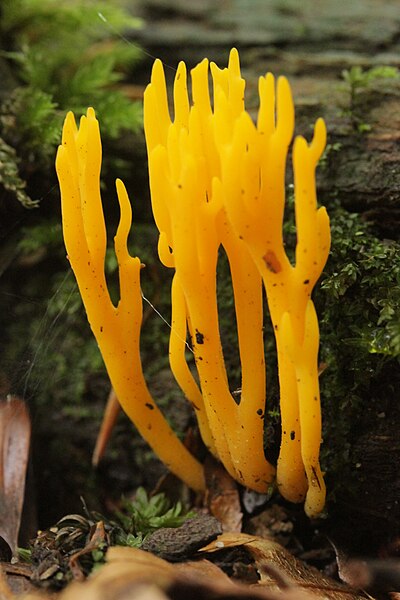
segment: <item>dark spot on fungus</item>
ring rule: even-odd
[[[280,272],[281,270],[281,265],[273,251],[269,250],[263,257],[263,259],[269,271],[276,274]]]
[[[306,281],[305,279],[303,283],[306,285],[309,284],[310,280],[309,279],[306,279]]]
[[[100,326],[100,332],[103,332],[103,326]]]
[[[295,432],[293,429],[290,433],[290,438],[292,441],[295,440]]]
[[[151,410],[154,410],[154,405],[153,405],[150,403],[146,403],[145,406]]]
[[[318,477],[316,470],[314,467],[311,467],[312,472],[313,474],[313,478],[312,483],[316,482],[320,490],[321,490],[321,484]],[[314,480],[315,478],[315,482]]]
[[[196,329],[195,338],[196,336],[196,343],[200,345],[203,344],[204,344],[204,334],[203,334]]]

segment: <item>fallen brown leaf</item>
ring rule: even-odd
[[[25,489],[25,481],[28,462],[31,430],[29,415],[25,403],[17,397],[8,396],[6,400],[0,401],[0,537],[5,540],[14,555],[16,554]]]
[[[126,547],[111,547],[106,554],[106,564],[101,567],[84,582],[73,582],[58,596],[58,600],[177,600],[187,598],[194,600],[319,600],[365,600],[365,596],[324,576],[295,558],[276,542],[247,535],[234,533],[221,535],[219,540],[208,545],[207,550],[216,552],[223,547],[233,548],[235,544],[244,547],[254,558],[261,579],[258,584],[247,585],[233,581],[217,566],[205,559],[183,563],[172,564],[143,550]],[[50,600],[47,593],[24,596],[24,600]],[[0,585],[0,600],[15,600],[16,596],[11,595],[8,587],[4,587],[6,595],[1,595],[2,590]]]
[[[155,594],[156,590],[169,600],[176,600],[187,597],[193,600],[202,600],[206,598],[221,599],[225,597],[231,600],[235,598],[250,600],[254,598],[269,599],[265,594],[258,590],[253,591],[246,586],[236,584],[229,579],[219,568],[205,560],[173,565],[149,553],[138,549],[113,547],[108,550],[107,557],[107,562],[88,582],[81,584],[75,583],[68,587],[61,595],[59,600],[74,600],[78,598],[82,600],[142,600],[143,591],[147,591],[149,600],[159,600]]]
[[[241,534],[221,534],[219,541],[226,547],[231,547],[235,544],[245,546],[256,562],[261,578],[260,583],[250,586],[234,582],[218,567],[206,560],[172,564],[147,552],[138,549],[122,547],[112,547],[107,553],[105,565],[85,583],[73,583],[60,595],[59,600],[152,600],[178,600],[186,597],[195,600],[213,599],[246,600],[315,600],[319,598],[329,600],[360,600],[365,597],[340,584],[331,580],[292,557],[285,549],[275,542]],[[218,551],[221,547],[216,541],[208,545],[207,549]]]
[[[372,559],[362,560],[353,559],[349,560],[347,570],[348,582],[352,587],[378,590],[381,592],[397,592],[400,588],[400,559],[388,558],[383,560]]]
[[[313,598],[321,598],[335,600],[361,600],[365,596],[340,583],[329,578],[296,558],[282,546],[274,540],[240,533],[225,533],[202,549],[201,552],[217,552],[223,549],[243,545],[253,558],[260,576],[260,580],[256,587],[267,589],[272,592],[276,592],[286,590],[286,595],[283,599],[288,600],[293,591],[297,597],[300,591]]]
[[[0,567],[0,600],[11,600],[15,597],[7,582],[5,574],[1,566]]]
[[[54,596],[45,592],[41,593],[35,590],[29,576],[30,572],[29,566],[25,565],[2,563],[0,566],[0,600],[15,600],[21,597],[24,600],[53,600]]]
[[[202,548],[201,548],[200,552],[205,553],[215,552],[219,551],[223,549],[237,547],[245,545],[249,543],[258,539],[257,536],[254,536],[244,533],[227,532],[217,537],[218,538]]]
[[[233,479],[222,466],[219,462],[209,456],[205,462],[205,473],[207,493],[206,502],[212,515],[221,523],[224,532],[240,532],[242,528],[242,521],[243,515],[241,507],[237,483]]]
[[[85,577],[84,573],[79,563],[79,559],[86,554],[89,554],[100,547],[99,546],[106,542],[106,535],[103,521],[97,521],[94,532],[90,539],[84,548],[76,552],[70,557],[69,562],[69,566],[74,579],[80,581],[84,581]]]

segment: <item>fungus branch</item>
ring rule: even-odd
[[[93,110],[89,109],[86,117],[82,118],[78,131],[71,113],[67,116],[64,128],[63,140],[58,152],[56,164],[61,190],[64,237],[70,263],[75,274],[91,327],[97,341],[114,388],[121,406],[135,424],[140,433],[160,458],[171,470],[191,487],[198,490],[204,489],[204,479],[202,467],[183,445],[172,430],[159,410],[149,392],[142,372],[139,343],[142,318],[142,301],[140,287],[140,259],[129,255],[127,248],[127,238],[131,225],[131,206],[124,186],[119,179],[116,184],[121,213],[120,223],[115,238],[115,250],[118,261],[120,285],[120,300],[116,308],[112,303],[108,292],[104,271],[104,260],[106,245],[104,219],[100,195],[100,178],[101,146],[98,124]]]
[[[158,248],[161,263],[175,271],[171,290],[172,320],[169,351],[171,368],[181,389],[194,408],[205,444],[238,482],[260,492],[266,492],[275,479],[283,496],[294,502],[304,501],[307,514],[316,515],[323,509],[325,488],[318,460],[321,440],[321,420],[317,365],[319,337],[318,321],[310,295],[329,254],[329,220],[324,208],[316,208],[315,169],[326,142],[325,122],[318,119],[311,144],[297,136],[293,149],[297,241],[295,265],[290,262],[283,243],[286,162],[294,130],[294,110],[290,87],[285,77],[276,81],[270,73],[259,79],[260,106],[256,126],[244,108],[245,81],[241,77],[238,52],[233,49],[226,70],[210,64],[214,96],[211,103],[208,80],[209,65],[206,59],[192,70],[192,103],[188,94],[185,63],[179,65],[174,82],[174,120],[170,117],[165,79],[161,62],[156,60],[143,102],[153,214],[160,234]],[[119,400],[143,436],[167,465],[194,489],[204,488],[202,468],[178,441],[153,402],[146,386],[140,364],[139,341],[142,313],[139,274],[141,261],[128,255],[127,238],[131,222],[131,210],[125,187],[116,181],[122,216],[114,244],[119,266],[121,300],[116,308],[111,303],[104,276],[105,230],[99,187],[101,148],[98,127],[92,108],[77,130],[72,115],[68,115],[56,164],[62,193],[64,235],[70,262],[75,272],[89,318]],[[235,306],[242,377],[241,398],[238,404],[230,392],[220,338],[216,283],[218,252],[222,246],[229,260]],[[265,290],[277,347],[282,427],[282,440],[277,470],[266,460],[263,445],[266,387],[263,333],[263,286]],[[186,338],[190,334],[199,380],[198,385],[186,361]]]

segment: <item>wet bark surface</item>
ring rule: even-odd
[[[243,74],[247,81],[247,104],[256,107],[257,81],[259,75],[269,71],[277,75],[284,74],[290,78],[297,112],[297,130],[310,137],[310,123],[320,115],[327,122],[329,147],[328,166],[320,176],[321,199],[338,196],[343,205],[354,211],[367,213],[384,235],[397,238],[400,215],[400,81],[377,79],[368,86],[356,90],[354,97],[342,77],[342,71],[358,65],[365,70],[378,66],[400,66],[400,12],[397,0],[386,2],[380,0],[350,3],[326,0],[316,3],[311,0],[299,3],[291,0],[227,0],[217,3],[209,1],[157,0],[136,0],[132,10],[146,19],[144,28],[135,33],[136,39],[150,55],[160,57],[166,65],[167,78],[172,79],[177,63],[183,59],[190,68],[206,56],[222,66],[226,64],[230,47],[236,46],[240,53]],[[148,56],[143,67],[147,75],[153,58]]]
[[[143,66],[143,78],[145,83],[154,56],[164,61],[167,80],[172,83],[176,66],[181,59],[191,68],[206,56],[222,67],[226,65],[230,48],[234,46],[239,49],[243,75],[247,80],[246,101],[248,110],[257,115],[257,77],[267,71],[288,76],[292,87],[296,110],[296,131],[310,139],[314,120],[320,116],[325,119],[328,131],[328,147],[318,174],[319,200],[327,206],[337,200],[349,211],[361,213],[372,224],[378,237],[399,240],[400,217],[400,80],[380,77],[366,83],[352,85],[342,74],[354,67],[361,67],[363,73],[375,67],[400,67],[400,14],[398,1],[372,0],[352,3],[334,0],[296,2],[291,0],[227,0],[217,3],[210,0],[136,0],[132,10],[145,19],[144,28],[135,34],[134,40],[141,44],[148,54]],[[400,484],[396,466],[399,460],[398,433],[399,414],[392,401],[391,409],[374,431],[360,431],[358,439],[351,440],[354,454],[361,457],[358,470],[354,475],[362,484],[362,496],[358,506],[348,505],[346,496],[340,499],[335,517],[345,536],[350,527],[353,532],[359,527],[359,544],[363,547],[373,529],[378,541],[398,534],[400,529]]]

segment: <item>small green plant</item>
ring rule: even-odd
[[[319,167],[322,169],[326,169],[328,165],[329,161],[330,158],[333,153],[339,153],[342,148],[342,144],[339,142],[336,142],[332,143],[328,143],[325,148],[324,152],[319,162]]]
[[[119,545],[139,548],[150,533],[164,527],[178,527],[195,514],[184,510],[180,502],[173,504],[162,492],[150,497],[143,488],[139,488],[133,501],[124,500],[122,511],[118,511],[114,517],[108,518],[97,512],[89,511],[84,503],[85,515],[75,514],[67,515],[58,521],[56,525],[39,534],[30,548],[19,548],[19,559],[32,563],[34,568],[33,578],[39,579],[54,587],[63,587],[72,577],[72,568],[76,574],[78,569],[83,575],[87,575],[103,563],[106,552],[110,546]],[[44,560],[48,573],[48,577],[44,577],[42,572]]]
[[[348,108],[344,111],[346,115],[350,117],[352,126],[357,132],[362,133],[370,131],[371,125],[367,123],[363,120],[360,108],[360,94],[365,90],[375,81],[381,79],[399,79],[400,73],[397,68],[383,65],[384,66],[376,66],[366,70],[359,66],[353,66],[349,69],[342,70],[342,78],[345,84],[345,88],[349,98],[348,104]]]
[[[117,513],[117,519],[121,524],[123,531],[127,538],[119,533],[118,542],[120,545],[125,538],[126,545],[132,545],[129,541],[128,536],[139,537],[140,540],[144,539],[147,535],[160,528],[167,527],[180,527],[187,518],[194,516],[194,513],[185,513],[181,503],[179,501],[172,505],[168,498],[162,493],[149,497],[143,487],[138,489],[134,501],[124,501],[122,512]]]

